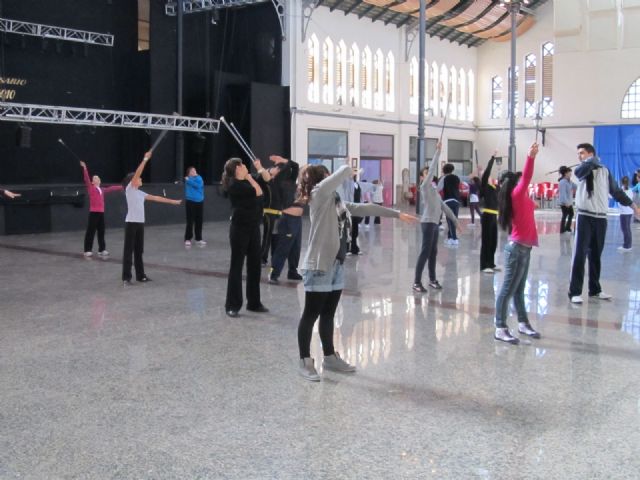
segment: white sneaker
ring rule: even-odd
[[[109,254],[110,253],[106,250],[105,250],[98,252],[98,255],[101,256],[108,256]]]
[[[624,253],[633,251],[632,250],[632,248],[626,248],[622,246],[621,246],[617,248],[617,250]]]
[[[520,342],[518,338],[513,336],[508,328],[495,328],[494,339],[497,340],[515,345],[519,344]]]
[[[203,240],[198,240],[200,241],[196,241],[197,244],[203,246],[207,244],[207,242]]]
[[[320,381],[320,377],[314,365],[314,360],[308,357],[299,360],[299,374],[304,378],[309,381],[318,382]]]
[[[612,295],[604,292],[601,292],[595,295],[591,295],[588,297],[602,300],[610,300],[612,299]]]
[[[494,266],[493,269],[495,272],[498,272],[502,270],[501,267],[497,266]]]
[[[459,245],[459,240],[457,239],[452,239],[451,242],[452,245],[457,245],[455,246]]]
[[[494,273],[494,269],[490,268],[486,268],[482,270],[483,273],[492,274]]]
[[[324,369],[343,373],[351,373],[356,371],[356,366],[351,365],[342,359],[337,352],[332,355],[326,356],[324,357],[323,366]]]
[[[583,302],[583,300],[581,296],[577,295],[578,296],[571,296],[570,298],[570,302],[574,304],[582,304]]]
[[[186,247],[190,247],[192,245],[191,241],[187,240],[184,243],[184,244]]]
[[[466,226],[469,227],[473,228],[477,226],[476,225],[475,223],[470,223]]]
[[[86,257],[90,257],[94,254],[90,251],[86,251],[88,252],[84,252],[84,256]]]

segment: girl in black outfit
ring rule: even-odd
[[[480,186],[480,195],[483,201],[483,207],[481,217],[481,241],[480,268],[483,273],[493,273],[498,269],[495,264],[495,254],[497,246],[498,236],[497,220],[498,214],[498,188],[490,182],[490,176],[495,157],[495,153],[491,158],[486,168],[483,173]]]
[[[262,313],[269,311],[260,301],[261,250],[260,225],[262,219],[262,205],[263,187],[271,178],[269,174],[262,166],[258,159],[254,163],[259,175],[253,177],[239,158],[231,158],[226,162],[222,179],[222,187],[231,201],[232,211],[229,237],[231,248],[231,260],[228,278],[227,292],[225,306],[226,313],[231,317],[237,317],[243,303],[242,286],[242,272],[245,256],[247,260],[247,277],[246,286],[247,310]]]

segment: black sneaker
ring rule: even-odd
[[[495,328],[494,339],[497,340],[516,345],[520,343],[519,339],[513,336],[512,335],[508,328]]]
[[[270,311],[265,306],[261,304],[256,307],[253,308],[247,307],[246,310],[258,313],[266,313]]]
[[[150,278],[145,275],[146,276],[139,278],[141,279],[137,279],[138,282],[145,283],[153,281]]]
[[[439,290],[443,288],[442,287],[440,283],[436,280],[434,280],[429,282],[429,286],[433,289]]]
[[[427,291],[427,289],[420,283],[416,283],[412,285],[412,290],[417,293],[426,293]]]
[[[133,282],[132,284],[131,280],[124,280],[123,282],[123,286],[125,287],[129,287],[133,286]]]
[[[274,275],[270,275],[268,279],[268,283],[271,284],[278,284],[280,283],[278,278],[273,276]]]
[[[295,272],[290,272],[289,274],[288,272],[287,278],[290,280],[302,280],[303,278],[299,273]]]

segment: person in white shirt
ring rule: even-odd
[[[127,175],[123,181],[127,204],[127,215],[125,221],[125,235],[124,244],[122,278],[124,286],[130,286],[132,277],[132,257],[136,272],[136,281],[141,282],[147,282],[151,279],[145,275],[143,262],[145,213],[144,206],[145,201],[150,201],[175,205],[180,205],[182,201],[148,194],[138,189],[142,186],[141,175],[153,152],[148,151],[135,172]]]
[[[370,198],[372,203],[382,206],[384,200],[383,193],[383,185],[381,180],[375,179],[372,183],[372,188],[370,192]],[[376,216],[374,219],[374,224],[380,224],[380,216]],[[365,217],[365,224],[369,225],[369,217]]]

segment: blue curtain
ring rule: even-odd
[[[640,168],[640,125],[618,125],[616,126],[602,126],[594,128],[594,146],[597,153],[603,163],[607,166],[618,182],[625,174],[631,181],[635,171]]]

